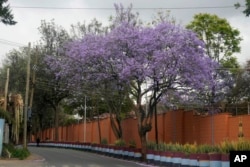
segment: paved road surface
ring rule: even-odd
[[[23,161],[17,160],[5,163],[2,163],[7,161],[4,161],[0,160],[0,167],[139,167],[148,166],[145,164],[118,159],[110,157],[104,156],[98,154],[80,151],[68,149],[47,148],[45,147],[29,147],[29,150],[32,152],[33,158]]]

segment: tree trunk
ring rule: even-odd
[[[115,118],[114,118],[112,114],[110,114],[110,118],[112,131],[113,131],[115,136],[116,136],[117,139],[122,139],[122,132],[121,123],[119,119]]]
[[[99,139],[99,143],[100,145],[102,141],[101,130],[100,123],[99,112],[98,115],[98,125]]]
[[[59,141],[59,115],[60,109],[59,104],[57,104],[55,110],[55,139],[53,140],[58,141]]]
[[[141,143],[141,147],[142,161],[144,161],[145,163],[146,159],[147,145],[146,133],[141,133],[143,134],[140,134]]]
[[[146,111],[145,111],[140,103],[138,103],[137,108],[137,114],[138,126],[138,130],[141,142],[141,147],[142,161],[146,161],[147,143],[147,137],[146,139],[147,132],[149,132],[152,128],[152,124],[153,108],[151,108],[149,109],[149,113],[146,114]],[[150,107],[152,107],[151,105]]]

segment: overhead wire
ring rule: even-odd
[[[37,9],[54,10],[115,10],[115,8],[105,7],[93,7],[95,8],[87,7],[55,7],[37,6],[10,6],[11,8],[22,9]],[[173,10],[180,10],[197,9],[220,9],[235,8],[235,6],[233,5],[230,5],[226,6],[199,6],[181,7],[148,7],[150,8],[144,7],[135,7],[132,9],[139,10],[154,10],[158,9]],[[25,46],[25,45],[20,43],[14,42],[8,40],[2,39],[0,39],[0,43],[13,46]],[[245,6],[240,6],[243,7]]]
[[[11,41],[5,39],[1,39],[0,37],[0,43],[3,44],[7,45],[21,47],[26,45],[19,43]]]
[[[115,8],[107,7],[69,7],[55,7],[37,6],[18,6],[12,5],[14,6],[10,6],[11,8],[22,9],[35,9],[54,10],[115,10]],[[163,10],[180,10],[199,9],[220,9],[235,8],[235,6],[233,5],[226,5],[224,6],[199,6],[181,7],[135,7],[132,9],[139,10],[158,10],[156,9]],[[24,46],[26,46],[20,43],[9,41],[4,39],[0,39],[0,43],[6,45],[15,46],[17,47]],[[239,6],[242,7],[246,7],[244,6]]]
[[[88,7],[55,7],[37,6],[10,6],[11,8],[24,9],[37,9],[54,10],[115,10],[115,8],[107,7],[92,7],[94,8]],[[231,8],[235,8],[235,6],[233,5],[230,5],[226,6],[200,6],[194,7],[196,6],[184,7],[133,7],[133,9],[138,10],[154,10],[158,9],[173,10],[180,10],[197,9],[222,9]],[[243,7],[245,6],[240,6]]]

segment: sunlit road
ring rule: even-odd
[[[93,153],[74,150],[68,149],[48,148],[42,147],[29,147],[29,150],[33,153],[41,156],[45,159],[40,161],[40,165],[43,167],[138,167],[145,166],[144,164],[133,162],[128,161],[100,155],[98,154]]]

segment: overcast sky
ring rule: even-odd
[[[67,29],[69,29],[70,25],[79,22],[88,21],[95,18],[103,22],[107,22],[109,16],[114,14],[114,3],[122,3],[125,7],[132,3],[134,8],[138,10],[140,16],[143,20],[150,19],[156,14],[157,8],[166,8],[170,10],[173,17],[184,26],[192,20],[194,15],[198,13],[208,13],[215,14],[222,18],[226,18],[233,28],[237,28],[240,32],[243,39],[241,43],[241,53],[236,55],[240,63],[243,64],[246,60],[250,60],[250,57],[248,53],[250,53],[250,18],[245,16],[242,12],[243,8],[237,10],[233,7],[228,7],[233,5],[238,2],[244,5],[244,0],[9,0],[8,2],[12,8],[15,19],[18,23],[13,26],[7,26],[0,23],[0,61],[4,58],[6,53],[15,48],[18,48],[13,42],[20,44],[27,45],[30,41],[32,45],[40,39],[38,28],[42,20],[50,21],[50,20],[54,19],[56,24],[62,26]],[[11,41],[12,42],[6,45],[7,41]],[[29,8],[31,7],[42,7],[40,8]],[[44,9],[49,7],[51,9]],[[56,8],[62,8],[60,9],[54,9]],[[24,7],[26,8],[19,8]],[[85,9],[78,9],[83,8]]]

